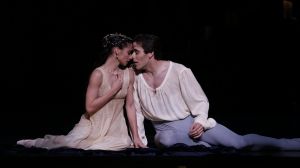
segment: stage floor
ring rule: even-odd
[[[17,145],[5,146],[1,148],[1,163],[6,162],[11,165],[17,164],[18,165],[39,166],[43,165],[58,166],[64,165],[69,166],[74,166],[101,165],[101,167],[126,167],[163,167],[183,167],[201,167],[201,165],[205,165],[216,166],[220,165],[225,166],[236,166],[263,165],[295,165],[299,163],[300,159],[300,151],[290,151],[262,150],[258,151],[238,150],[217,147],[213,148],[208,148],[201,146],[185,147],[187,146],[178,145],[171,148],[165,149],[150,148],[144,149],[129,149],[121,151],[86,150],[63,148],[54,149],[50,150],[38,148],[27,148]]]

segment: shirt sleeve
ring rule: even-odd
[[[195,118],[195,122],[197,122],[201,124],[205,129],[208,129],[213,127],[216,125],[216,121],[212,118],[208,118],[209,103],[207,98],[204,92],[199,83],[192,72],[191,69],[187,68],[181,72],[179,76],[180,86],[183,98],[189,109],[191,113]]]
[[[145,132],[144,121],[144,117],[141,110],[142,110],[140,104],[139,97],[137,93],[137,85],[135,80],[134,85],[134,92],[133,90],[134,101],[136,112],[137,120],[137,124],[139,136],[142,141],[145,144],[143,145],[147,145],[148,143],[147,138]]]

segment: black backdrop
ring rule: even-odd
[[[17,139],[41,137],[46,134],[66,134],[78,121],[84,110],[85,93],[89,76],[95,66],[101,37],[108,33],[119,32],[132,36],[138,33],[152,33],[160,36],[165,46],[165,51],[167,58],[184,64],[192,69],[208,97],[210,102],[210,116],[239,133],[257,133],[271,136],[300,137],[299,108],[298,62],[296,57],[298,56],[299,20],[298,12],[294,13],[298,21],[283,19],[282,0],[213,1],[195,2],[182,1],[178,2],[162,2],[157,0],[137,1],[132,0],[100,2],[96,1],[64,1],[11,1],[7,5],[3,35],[2,78],[1,109],[1,144],[13,144]],[[298,11],[299,7],[294,1],[294,8]]]

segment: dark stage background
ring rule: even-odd
[[[14,144],[17,139],[42,137],[46,134],[67,134],[79,120],[84,110],[85,93],[89,76],[98,58],[100,40],[104,34],[118,32],[132,36],[138,33],[152,33],[160,36],[165,46],[165,52],[168,59],[185,64],[192,69],[210,101],[210,116],[240,134],[255,133],[278,137],[300,137],[299,90],[299,67],[298,62],[299,50],[299,3],[295,1],[293,15],[296,19],[283,17],[284,12],[281,0],[206,1],[194,2],[185,1],[177,2],[163,2],[156,0],[136,1],[132,0],[100,2],[96,1],[64,1],[10,1],[7,5],[3,35],[2,73],[1,104],[1,144]]]

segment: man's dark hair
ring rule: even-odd
[[[143,51],[147,54],[148,53],[154,52],[154,57],[159,60],[162,59],[162,51],[160,38],[158,36],[150,34],[139,34],[134,37],[133,41],[140,45],[145,50]]]

